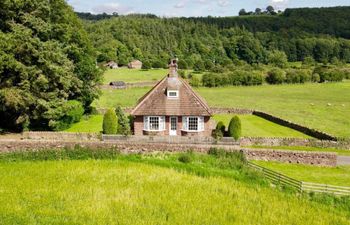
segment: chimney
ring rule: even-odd
[[[177,70],[178,70],[178,66],[177,63],[178,59],[176,57],[175,59],[171,59],[171,61],[168,67],[169,67],[169,75],[167,76],[172,77],[178,77]]]

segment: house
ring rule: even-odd
[[[211,136],[213,127],[210,119],[212,115],[211,110],[205,101],[197,94],[193,90],[187,82],[178,76],[177,71],[177,59],[171,61],[169,68],[169,74],[160,81],[147,93],[140,99],[136,107],[132,110],[131,114],[134,118],[134,134],[137,135],[188,136]]]
[[[123,81],[111,81],[109,85],[114,88],[117,89],[126,89],[126,83]]]
[[[132,61],[128,64],[128,68],[131,69],[141,69],[142,67],[142,62],[138,60],[134,60]]]
[[[111,61],[107,63],[106,62],[105,67],[109,67],[111,69],[118,69],[118,64],[116,62],[112,61]]]

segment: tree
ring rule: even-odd
[[[192,75],[190,81],[190,85],[193,87],[199,87],[200,85],[200,78],[199,80],[198,76],[194,75]]]
[[[247,14],[247,13],[245,9],[241,9],[239,12],[239,16],[243,16]]]
[[[124,112],[120,106],[118,105],[115,110],[116,115],[118,119],[118,134],[122,134],[126,136],[131,134],[131,131],[128,117],[124,114]]]
[[[260,8],[256,8],[255,10],[255,14],[258,15],[259,15],[263,12],[262,11]]]
[[[230,121],[228,129],[228,132],[229,136],[233,138],[237,141],[241,136],[241,122],[238,116],[234,116]]]
[[[269,84],[281,84],[285,81],[286,77],[285,72],[282,70],[275,68],[271,70],[270,70],[267,75],[266,80]]]
[[[118,130],[118,119],[116,115],[114,110],[112,109],[108,109],[104,115],[103,120],[103,133],[106,134],[117,134]]]
[[[151,63],[147,60],[145,61],[144,61],[142,65],[142,69],[146,70],[151,69]]]
[[[273,15],[275,15],[276,14],[274,9],[273,6],[269,5],[270,6],[267,6],[266,10],[268,14]]]
[[[31,1],[1,1],[0,42],[0,126],[13,131],[19,131],[26,129],[56,130],[65,127],[69,123],[71,116],[69,112],[70,107],[78,107],[76,103],[69,102],[73,100],[78,101],[84,107],[85,111],[89,111],[91,102],[98,97],[101,72],[96,66],[95,52],[86,33],[74,12],[63,0],[54,0],[48,1],[35,0]]]
[[[282,68],[286,67],[288,63],[287,55],[282,51],[275,50],[270,52],[269,51],[268,58],[268,63],[274,66]]]

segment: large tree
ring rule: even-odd
[[[41,129],[61,129],[61,120],[65,120],[69,110],[73,107],[88,109],[93,100],[98,96],[98,86],[101,74],[95,65],[94,51],[80,22],[73,11],[64,0],[33,0],[29,1],[23,0],[14,1],[10,0],[2,0],[0,6],[0,126],[7,129],[20,130],[28,128]],[[77,100],[80,104],[71,104],[72,100]]]

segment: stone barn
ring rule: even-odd
[[[128,68],[131,69],[141,69],[142,67],[142,62],[138,60],[134,60],[132,61],[128,64]]]
[[[213,124],[210,119],[212,115],[211,110],[205,101],[198,94],[194,92],[191,86],[184,80],[178,76],[177,69],[177,59],[171,61],[169,68],[169,74],[160,81],[147,93],[140,99],[136,107],[132,110],[131,115],[134,116],[134,134],[137,135],[190,136],[211,136],[213,128]]]
[[[113,61],[111,61],[107,63],[106,62],[105,67],[109,67],[111,69],[118,69],[119,68],[117,63]]]

